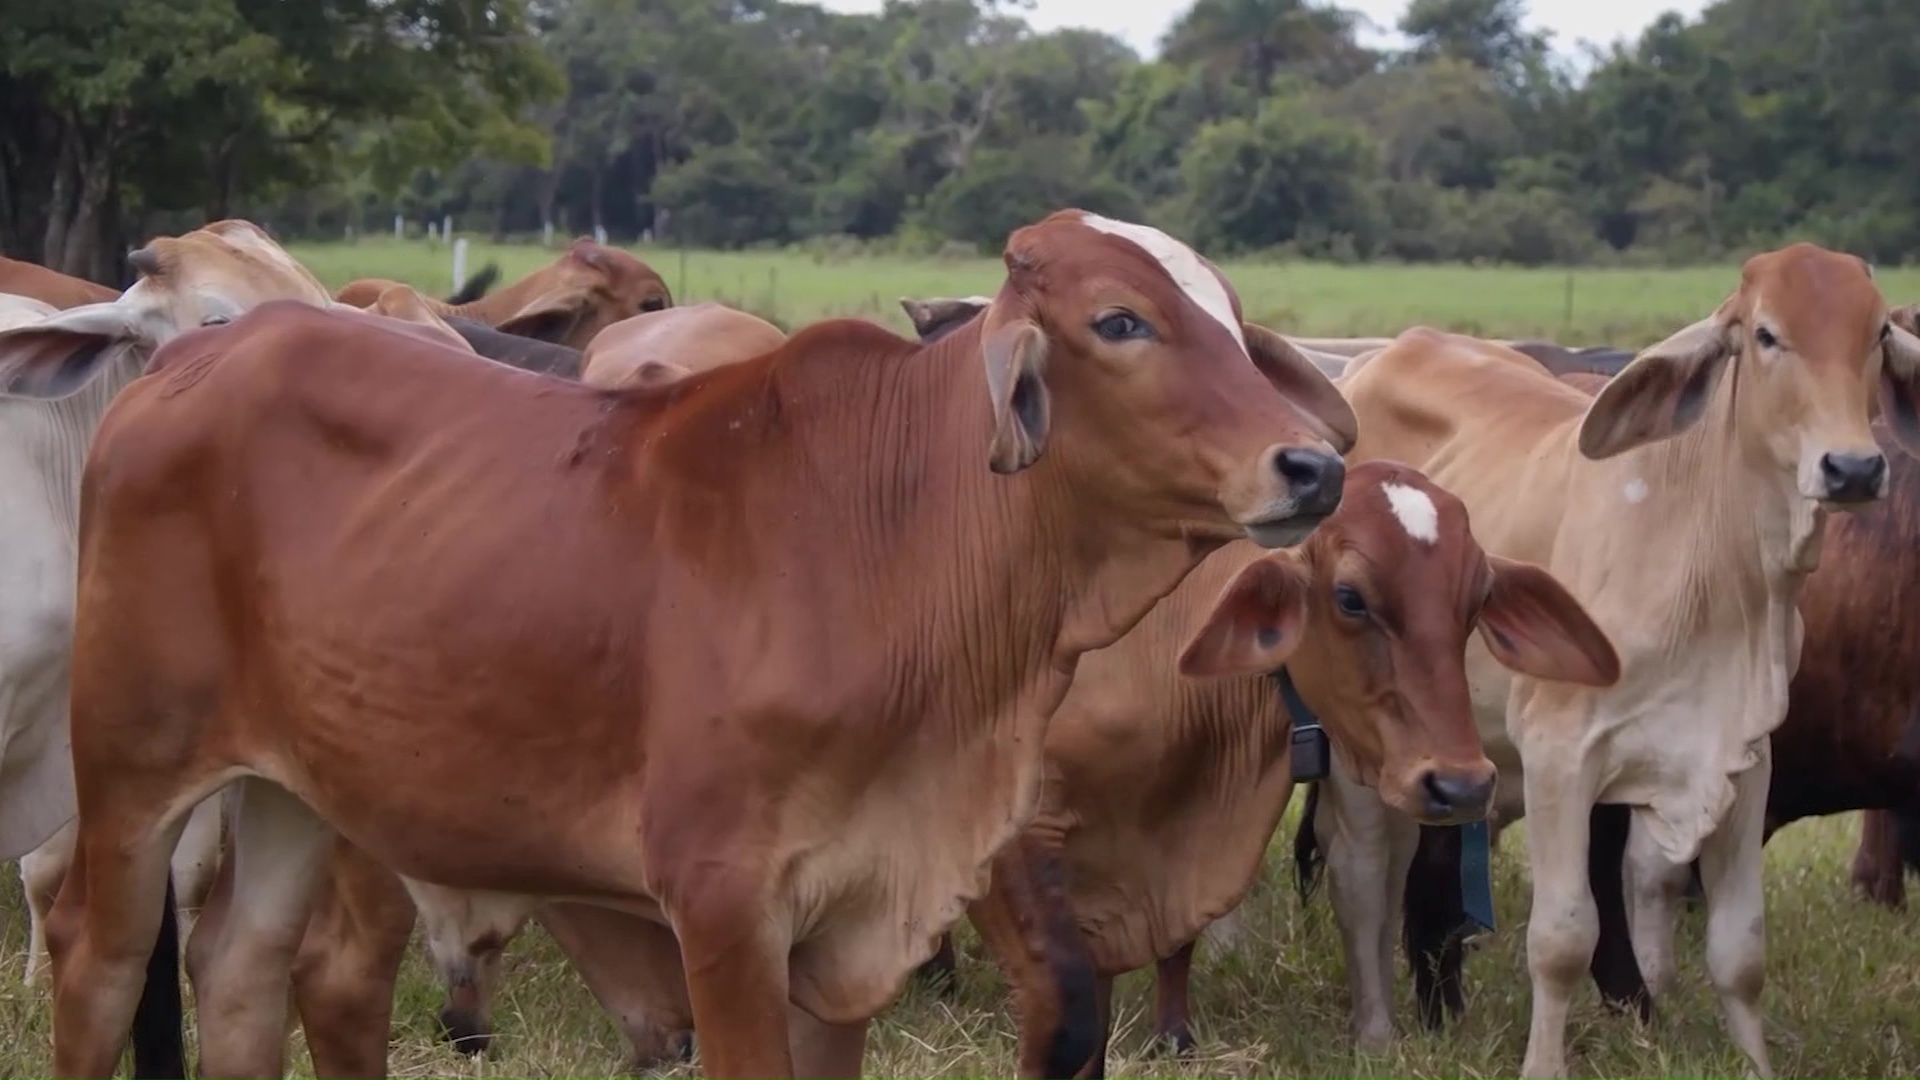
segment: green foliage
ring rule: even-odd
[[[737,247],[826,237],[919,250],[994,248],[1011,228],[1060,206],[1079,205],[1171,225],[1209,249],[1368,258],[1520,262],[1717,260],[1796,237],[1845,247],[1885,264],[1920,256],[1920,6],[1894,0],[1717,0],[1694,22],[1670,13],[1577,71],[1527,19],[1527,0],[1412,0],[1399,25],[1408,47],[1387,53],[1360,44],[1361,17],[1332,0],[1191,0],[1152,60],[1098,30],[1033,31],[1020,0],[891,0],[876,14],[842,14],[791,0],[15,0],[0,24],[0,246],[89,272],[130,235],[238,212],[287,234],[331,234],[399,213],[507,235],[590,232]]]

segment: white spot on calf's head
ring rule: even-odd
[[[1438,539],[1438,511],[1432,499],[1425,491],[1399,484],[1383,484],[1382,489],[1397,519],[1411,538],[1427,544],[1435,544]]]
[[[1631,504],[1638,504],[1644,501],[1648,497],[1649,491],[1647,483],[1641,478],[1633,478],[1624,486],[1624,494],[1627,501]]]
[[[1128,240],[1155,258],[1173,281],[1196,305],[1223,325],[1244,352],[1246,345],[1242,329],[1234,314],[1231,299],[1219,276],[1211,270],[1189,246],[1152,227],[1119,221],[1088,213],[1082,216],[1083,222],[1095,230]]]

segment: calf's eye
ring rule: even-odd
[[[1335,605],[1341,614],[1351,617],[1364,617],[1368,610],[1365,599],[1357,589],[1349,585],[1342,584],[1335,587],[1334,594]]]
[[[1148,336],[1148,329],[1145,323],[1133,315],[1123,312],[1117,312],[1105,316],[1096,321],[1093,328],[1100,337],[1109,341],[1118,341]]]

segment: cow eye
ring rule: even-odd
[[[644,300],[641,303],[639,309],[642,313],[657,312],[665,309],[667,305],[663,298],[655,297]]]
[[[1334,604],[1341,614],[1355,618],[1365,617],[1368,612],[1367,604],[1359,590],[1350,585],[1341,584],[1334,587]]]
[[[220,314],[214,314],[203,317],[200,323],[201,326],[211,326],[227,324],[231,321],[231,316]]]
[[[1115,342],[1148,337],[1151,332],[1147,324],[1132,314],[1125,312],[1115,312],[1099,318],[1093,325],[1093,329],[1102,339]]]
[[[1758,327],[1755,332],[1755,339],[1761,347],[1769,349],[1777,347],[1779,343],[1776,335],[1766,327]]]

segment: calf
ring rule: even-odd
[[[1920,442],[1920,340],[1889,323],[1886,306],[1862,261],[1805,244],[1749,259],[1739,289],[1710,317],[1644,352],[1593,399],[1554,379],[1524,355],[1491,343],[1416,329],[1354,367],[1342,385],[1363,426],[1354,460],[1409,457],[1464,500],[1489,551],[1542,563],[1567,584],[1620,650],[1624,673],[1617,687],[1595,691],[1508,678],[1477,658],[1470,662],[1483,739],[1504,773],[1524,771],[1525,799],[1503,798],[1502,820],[1527,812],[1534,893],[1528,945],[1534,1016],[1523,1076],[1565,1075],[1565,1016],[1574,981],[1593,957],[1600,921],[1588,884],[1589,815],[1598,802],[1630,806],[1629,867],[1637,881],[1670,881],[1698,854],[1708,903],[1708,964],[1733,1036],[1759,1076],[1771,1075],[1757,999],[1765,975],[1760,853],[1770,768],[1768,737],[1784,717],[1803,632],[1796,606],[1802,581],[1820,562],[1822,527],[1830,510],[1853,510],[1885,495],[1888,463],[1867,428],[1873,387],[1902,447]],[[1669,913],[1647,912],[1657,928],[1635,941],[1643,966],[1671,937],[1658,923]],[[1384,859],[1374,850],[1329,858]]]
[[[1210,264],[1159,231],[1065,210],[1009,238],[1006,281],[984,319],[924,349],[858,320],[811,326],[776,352],[653,390],[609,392],[526,378],[385,328],[284,304],[178,340],[102,426],[87,464],[73,684],[74,773],[82,806],[78,852],[51,919],[56,1070],[105,1076],[118,1058],[164,906],[165,859],[188,807],[238,782],[232,915],[197,980],[203,1072],[277,1075],[284,1069],[285,979],[309,914],[311,886],[335,832],[400,874],[453,888],[577,900],[639,915],[677,939],[709,1075],[857,1075],[869,1019],[972,897],[1037,804],[1046,727],[1079,654],[1113,643],[1214,548],[1243,535],[1270,547],[1296,543],[1337,506],[1353,415],[1311,363],[1241,325],[1236,298]],[[10,392],[42,395],[85,380],[84,362],[0,353]],[[1092,1048],[1074,1013],[1055,1044],[1058,1071],[1078,1068]]]
[[[557,261],[503,288],[460,305],[425,301],[439,316],[466,318],[508,332],[583,350],[599,331],[631,315],[672,307],[672,297],[663,279],[650,266],[630,253],[580,238]],[[343,286],[334,297],[340,302],[360,309],[372,306],[386,290],[399,283],[386,279],[360,279]]]

